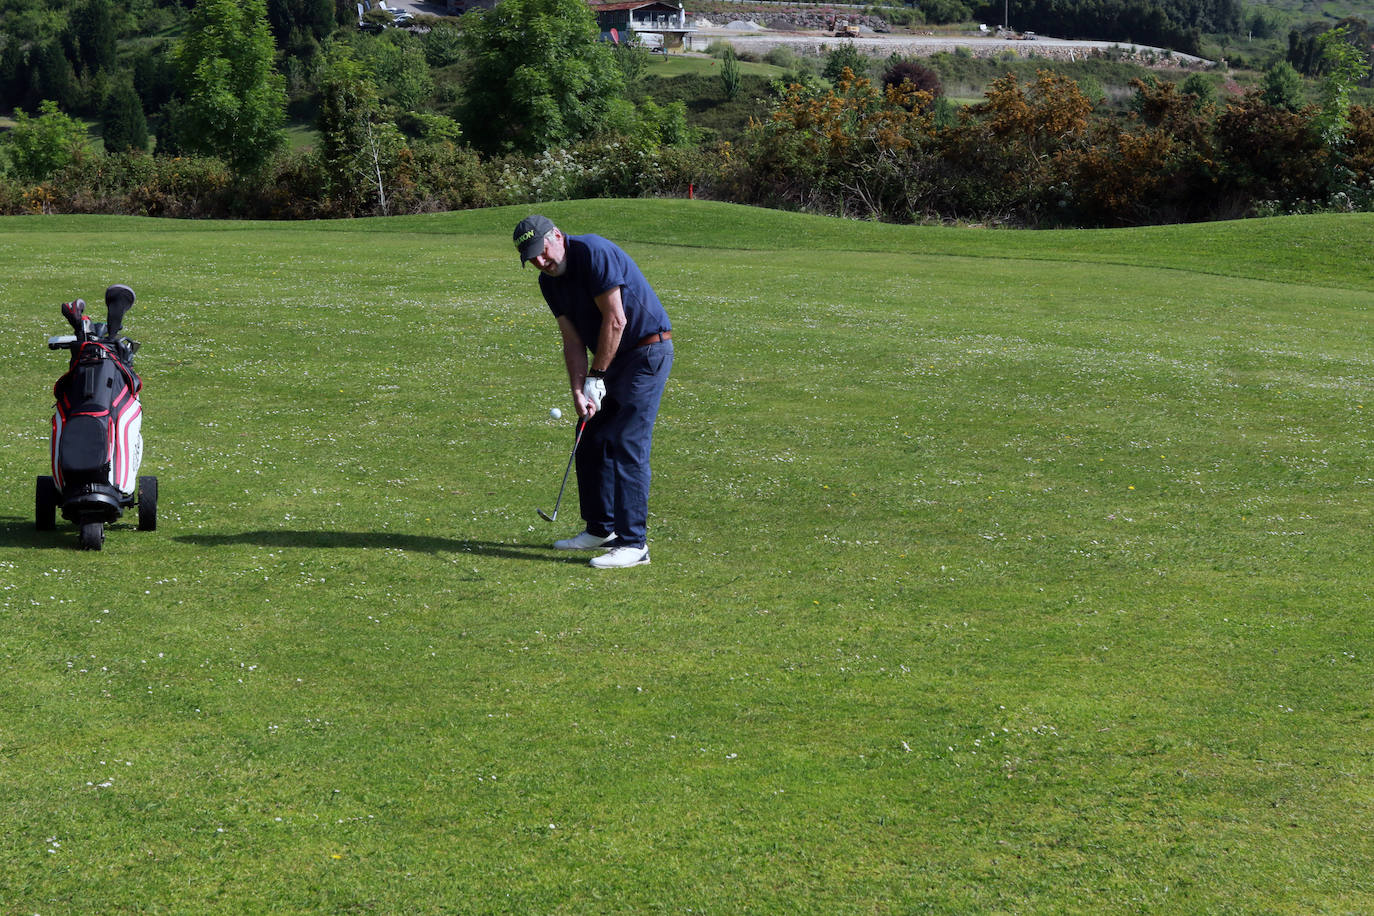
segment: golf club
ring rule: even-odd
[[[79,298],[74,301],[62,304],[62,313],[74,329],[79,341],[85,341],[85,318],[84,314],[85,304],[83,300]]]
[[[546,513],[541,509],[537,509],[538,515],[546,521],[551,522],[555,521],[561,504],[561,500],[577,449],[588,419],[584,417],[579,420],[574,443],[563,478],[552,515]]]
[[[116,335],[122,328],[122,322],[125,315],[135,302],[136,297],[134,291],[129,287],[122,284],[117,284],[109,286],[105,293],[105,299],[108,315],[107,319],[108,325],[107,333],[111,336]]]

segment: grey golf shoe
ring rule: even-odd
[[[607,553],[593,558],[590,562],[591,566],[599,569],[624,568],[639,565],[645,565],[651,563],[647,546],[623,546],[610,549]]]
[[[554,542],[553,547],[559,550],[591,550],[605,547],[616,539],[615,533],[605,536],[593,535],[585,530],[574,537]]]

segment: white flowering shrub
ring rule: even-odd
[[[657,150],[644,148],[621,140],[605,140],[570,148],[545,151],[531,159],[509,158],[502,163],[499,182],[499,198],[506,204],[542,202],[599,197],[634,197],[663,191],[664,175]]]

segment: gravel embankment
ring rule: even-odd
[[[822,55],[839,45],[848,43],[864,54],[884,58],[893,54],[918,57],[965,48],[976,57],[997,57],[1009,51],[1019,56],[1061,60],[1075,60],[1094,56],[1123,55],[1127,59],[1144,65],[1177,69],[1203,69],[1213,66],[1212,61],[1186,54],[1146,46],[1100,41],[1058,39],[1042,37],[1032,40],[976,36],[942,36],[895,33],[864,33],[857,37],[844,38],[813,31],[786,31],[747,26],[743,28],[698,25],[691,39],[691,49],[704,49],[715,41],[726,41],[740,51],[762,54],[777,46],[786,46],[803,55]]]

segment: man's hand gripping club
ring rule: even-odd
[[[583,417],[590,417],[600,410],[606,390],[604,378],[588,375],[584,380],[582,390],[577,395],[575,400],[579,415]]]

